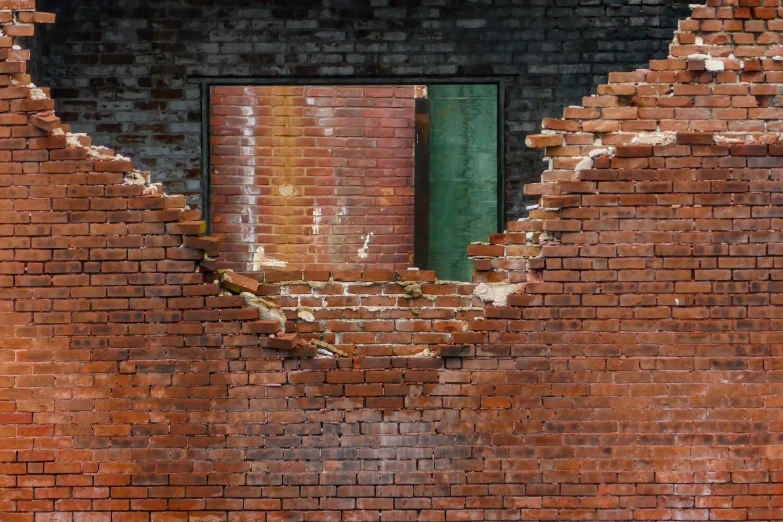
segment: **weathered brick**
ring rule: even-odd
[[[127,160],[88,146],[80,137],[45,136],[27,124],[28,112],[50,104],[45,90],[1,107],[0,131],[9,130],[0,183],[0,452],[0,519],[23,522],[80,522],[194,520],[662,520],[781,519],[778,433],[780,412],[781,261],[778,120],[748,98],[778,95],[774,60],[747,58],[741,76],[739,60],[726,58],[724,75],[695,70],[687,56],[703,52],[717,33],[714,53],[744,57],[776,56],[783,13],[760,0],[713,0],[683,23],[671,57],[638,72],[613,74],[607,88],[615,93],[566,110],[561,130],[568,156],[554,156],[541,182],[553,186],[527,220],[511,222],[508,232],[471,247],[481,259],[473,283],[439,282],[431,271],[374,272],[354,268],[245,275],[222,272],[221,259],[201,259],[216,242],[204,236],[192,210],[167,229],[166,222],[184,210],[184,198],[165,197],[141,178],[124,186]],[[589,136],[583,122],[630,116],[616,134]],[[491,20],[475,16],[458,22],[470,47],[469,34]],[[0,0],[0,23],[10,24],[24,12],[1,12],[22,3]],[[728,109],[762,109],[757,120],[740,119]],[[588,19],[609,12],[582,4],[572,8]],[[391,6],[373,11],[381,22],[402,12]],[[182,89],[158,87],[160,96],[185,99]],[[562,5],[546,16],[579,21]],[[320,21],[308,18],[301,30],[310,40]],[[397,100],[395,88],[386,86],[378,99]],[[265,11],[267,7],[242,11],[249,20]],[[741,133],[742,143],[725,139],[724,132]],[[301,21],[293,17],[283,24],[294,32]],[[382,111],[372,118],[395,120]],[[743,97],[728,107],[726,97]]]

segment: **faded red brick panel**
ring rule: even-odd
[[[243,271],[258,271],[271,268],[300,269],[339,269],[365,267],[384,269],[405,269],[412,263],[413,225],[414,86],[268,86],[264,87],[214,87],[212,93],[211,139],[213,231],[223,237],[221,258],[226,266]]]

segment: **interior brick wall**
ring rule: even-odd
[[[466,355],[476,351],[458,345],[475,343],[478,339],[472,329],[472,321],[483,319],[485,300],[474,294],[477,286],[473,284],[438,281],[434,272],[415,270],[397,271],[375,270],[353,271],[276,271],[253,275],[262,282],[257,292],[287,311],[290,319],[285,330],[303,336],[316,335],[333,345],[348,357],[426,357],[451,354]],[[302,310],[312,311],[312,319],[299,315]]]
[[[415,107],[415,86],[302,86],[212,87],[211,144],[212,232],[221,236],[221,263],[239,271],[259,271],[276,266],[291,270],[333,270],[365,267],[375,269],[405,269],[413,262],[413,178]]]
[[[270,272],[251,279],[217,267],[218,245],[182,196],[167,196],[127,159],[92,144],[59,120],[46,90],[31,86],[21,36],[32,34],[32,22],[52,21],[28,0],[0,0],[0,225],[0,515],[11,522],[323,521],[626,520],[783,520],[783,411],[781,178],[783,142],[779,128],[783,13],[778,0],[711,0],[681,23],[669,56],[637,71],[612,74],[596,95],[544,122],[544,132],[527,138],[552,161],[541,180],[526,189],[540,204],[528,217],[467,251],[476,262],[476,287],[439,284],[429,272]],[[411,349],[404,337],[338,337],[343,331],[440,334],[439,323],[451,341],[422,351],[378,356],[315,356],[315,342],[334,340],[359,352],[374,343]],[[269,315],[281,305],[288,334]]]
[[[665,57],[677,19],[688,15],[687,7],[667,0],[564,2],[513,0],[505,2],[373,2],[333,3],[326,7],[319,1],[268,0],[261,5],[249,0],[139,2],[135,0],[83,0],[77,1],[41,0],[39,8],[58,13],[61,23],[42,34],[39,83],[53,87],[61,117],[81,132],[88,132],[98,144],[115,147],[122,153],[133,157],[172,193],[186,194],[189,202],[200,204],[201,148],[200,88],[187,82],[193,76],[226,77],[247,76],[301,79],[309,77],[354,79],[429,76],[441,77],[496,76],[506,80],[505,113],[506,207],[510,221],[527,214],[523,184],[537,181],[545,166],[540,152],[524,146],[524,135],[539,131],[541,119],[558,115],[562,106],[576,104],[611,72],[643,66],[650,57]]]

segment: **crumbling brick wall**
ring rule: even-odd
[[[304,335],[323,333],[322,340],[332,344],[345,355],[361,357],[424,356],[453,353],[466,354],[472,351],[464,348],[454,349],[455,345],[471,344],[476,341],[470,329],[473,321],[482,317],[484,310],[484,301],[475,291],[477,285],[452,282],[437,281],[435,272],[414,270],[397,271],[371,270],[355,271],[303,271],[268,272],[259,276],[263,283],[258,292],[289,312],[291,319],[286,330]]]
[[[687,7],[667,0],[564,2],[509,1],[490,6],[485,2],[446,2],[436,6],[422,1],[333,3],[326,7],[316,0],[266,0],[262,6],[247,0],[145,2],[118,0],[112,2],[41,0],[40,9],[58,13],[62,23],[44,33],[40,84],[52,86],[63,121],[92,136],[97,144],[110,146],[135,159],[172,193],[187,194],[189,203],[200,203],[201,151],[199,87],[186,81],[194,76],[280,78],[334,77],[344,79],[405,77],[492,76],[506,80],[506,206],[510,220],[525,215],[524,184],[537,181],[544,167],[540,153],[524,146],[524,135],[539,131],[542,117],[558,115],[562,106],[578,102],[611,72],[643,66],[650,57],[665,57],[677,19],[688,15]]]
[[[469,250],[476,259],[477,284],[465,315],[471,317],[464,332],[420,357],[311,357],[329,329],[327,317],[363,327],[381,312],[407,321],[408,314],[451,310],[450,306],[421,307],[403,298],[377,306],[336,300],[360,282],[388,297],[382,284],[417,274],[329,274],[328,287],[310,273],[265,276],[263,284],[215,268],[216,239],[199,235],[204,226],[179,196],[166,197],[125,159],[93,147],[59,123],[45,90],[32,87],[25,72],[26,51],[11,48],[12,37],[31,33],[30,21],[46,21],[30,0],[0,0],[0,98],[4,174],[0,175],[2,255],[0,262],[0,515],[5,520],[123,521],[492,520],[783,520],[781,446],[780,253],[780,168],[783,161],[779,125],[781,7],[777,0],[711,0],[681,24],[669,58],[632,73],[617,73],[580,107],[567,107],[562,119],[545,120],[545,133],[528,137],[530,145],[545,147],[551,168],[529,190],[541,203],[529,219],[509,223],[509,231]],[[297,341],[281,334],[272,300],[284,305],[287,331],[317,325]]]
[[[221,263],[237,271],[258,271],[283,267],[288,270],[399,269],[409,268],[413,261],[413,179],[415,107],[415,86],[227,86],[211,88],[211,231],[221,236]]]

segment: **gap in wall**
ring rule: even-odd
[[[499,173],[497,86],[475,85],[438,85],[431,89],[435,97],[429,101],[427,85],[235,85],[209,87],[210,190],[210,232],[222,238],[220,260],[225,267],[246,273],[273,270],[316,270],[437,268],[443,279],[470,280],[473,266],[464,253],[468,242],[485,240],[497,227]],[[431,247],[424,258],[413,253],[423,238]],[[422,140],[426,142],[427,163],[416,161],[416,154],[423,155]],[[426,126],[417,113],[426,99]]]

